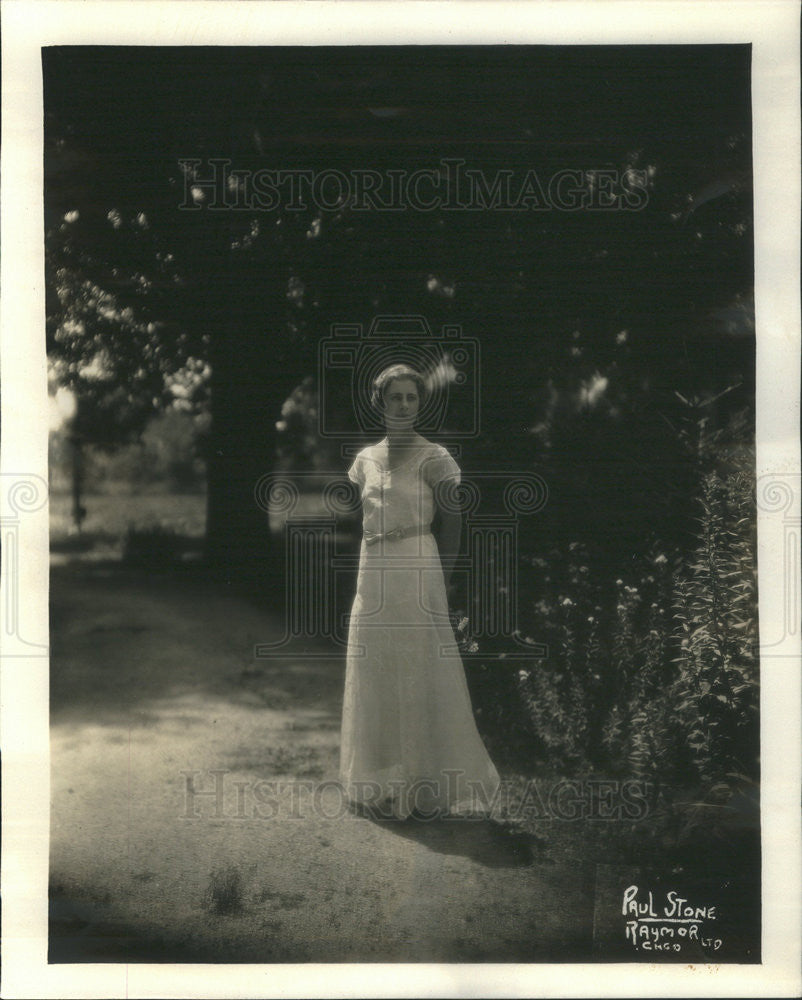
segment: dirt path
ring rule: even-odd
[[[51,961],[219,961],[223,962],[458,961],[572,961],[591,958],[592,879],[581,857],[545,855],[530,838],[512,837],[489,822],[379,823],[346,812],[335,784],[344,662],[305,655],[274,662],[252,660],[253,643],[278,638],[282,624],[254,606],[193,579],[150,578],[100,566],[55,567],[51,582],[52,638],[51,718],[52,722]]]

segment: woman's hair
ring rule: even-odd
[[[416,385],[419,397],[419,403],[421,407],[425,401],[427,394],[426,384],[421,374],[406,364],[395,364],[383,370],[376,378],[373,383],[371,398],[371,405],[380,412],[383,408],[385,391],[390,382],[397,380],[406,379],[413,381]]]

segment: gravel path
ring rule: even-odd
[[[51,720],[52,724],[51,961],[357,962],[574,961],[591,957],[593,877],[581,858],[559,855],[530,835],[514,835],[489,821],[377,822],[346,811],[335,782],[344,662],[303,655],[273,662],[252,660],[253,645],[280,635],[280,623],[255,606],[194,579],[147,577],[100,565],[55,567],[51,583],[52,633]]]

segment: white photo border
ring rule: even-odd
[[[37,492],[47,481],[47,404],[44,285],[41,47],[57,45],[653,44],[752,44],[757,365],[757,474],[789,483],[793,495],[787,515],[799,525],[800,215],[800,5],[792,0],[642,0],[564,0],[552,3],[462,2],[261,2],[5,0],[2,10],[2,162],[0,348],[3,405],[0,507],[4,538],[1,607],[10,615],[9,492],[27,492],[28,512],[17,527],[19,604],[16,637],[3,628],[0,718],[4,764],[2,891],[3,997],[25,997],[584,996],[797,996],[800,992],[800,652],[799,626],[770,650],[761,650],[763,923],[762,962],[758,965],[541,964],[395,965],[47,965],[47,888],[49,827],[48,632],[48,509]],[[772,515],[758,513],[761,634],[778,634],[787,601],[779,568],[785,542]]]

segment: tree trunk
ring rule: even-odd
[[[243,301],[235,287],[225,301],[225,315],[218,315],[210,345],[211,379],[211,431],[209,444],[206,554],[209,565],[227,581],[261,582],[269,577],[277,554],[271,542],[268,513],[257,503],[256,490],[260,478],[272,470],[275,454],[275,423],[279,417],[282,403],[292,388],[281,371],[276,372],[275,347],[285,336],[274,306],[270,320],[258,322]]]

